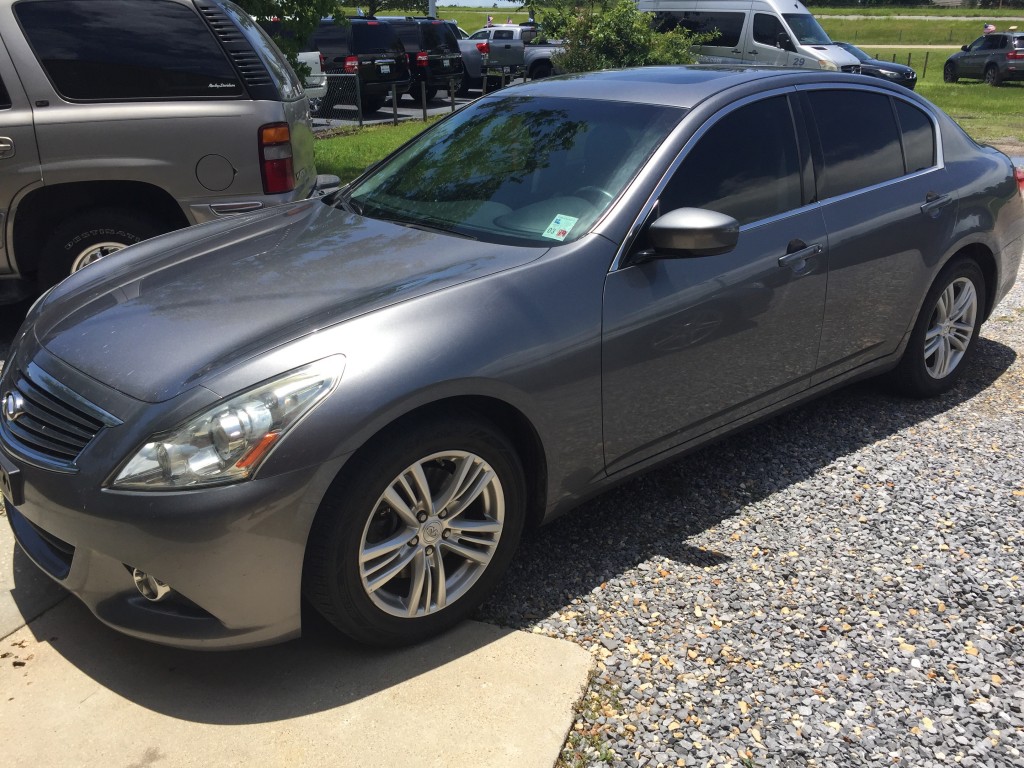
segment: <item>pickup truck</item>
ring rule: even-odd
[[[483,54],[487,54],[487,67],[492,68],[508,68],[522,71],[528,79],[539,79],[555,73],[551,56],[564,50],[559,41],[552,43],[533,42],[540,34],[540,28],[533,24],[501,24],[484,28],[459,41],[466,73],[464,80],[470,86],[479,86],[482,76]]]

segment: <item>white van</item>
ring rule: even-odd
[[[681,27],[696,33],[717,33],[717,38],[697,50],[700,63],[739,63],[815,68],[858,73],[861,65],[854,56],[835,45],[805,6],[794,0],[638,0],[638,10],[655,13],[655,28],[661,31]]]

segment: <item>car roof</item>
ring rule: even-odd
[[[733,88],[752,86],[754,91],[811,83],[857,84],[877,88],[887,85],[877,79],[839,72],[768,66],[721,65],[692,65],[688,66],[654,66],[565,75],[534,81],[497,92],[520,96],[531,95],[618,101],[630,103],[642,103],[689,108],[712,96]]]

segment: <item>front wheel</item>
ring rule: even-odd
[[[101,208],[78,214],[57,225],[43,247],[40,255],[39,270],[39,286],[44,289],[56,284],[69,275],[123,248],[169,230],[158,221],[144,214],[113,208]]]
[[[516,549],[525,518],[525,484],[520,461],[508,440],[488,422],[462,416],[448,419],[424,421],[388,431],[350,467],[326,496],[309,539],[303,589],[311,604],[348,637],[369,644],[393,646],[414,643],[444,631],[468,616],[490,594]]]
[[[894,383],[903,393],[916,397],[932,397],[952,388],[967,366],[974,350],[982,321],[985,290],[984,276],[976,263],[966,257],[951,262],[940,274],[928,293],[901,361],[893,373]]]
[[[985,70],[984,77],[985,83],[991,86],[996,87],[1000,86],[1002,82],[1002,78],[999,70],[997,66],[991,65]]]
[[[944,66],[943,75],[943,80],[947,83],[957,83],[959,78],[958,76],[955,67],[952,63],[948,63]]]

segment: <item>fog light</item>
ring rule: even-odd
[[[135,567],[132,571],[133,580],[140,594],[148,600],[154,602],[160,601],[167,597],[171,592],[171,588],[163,582]]]

